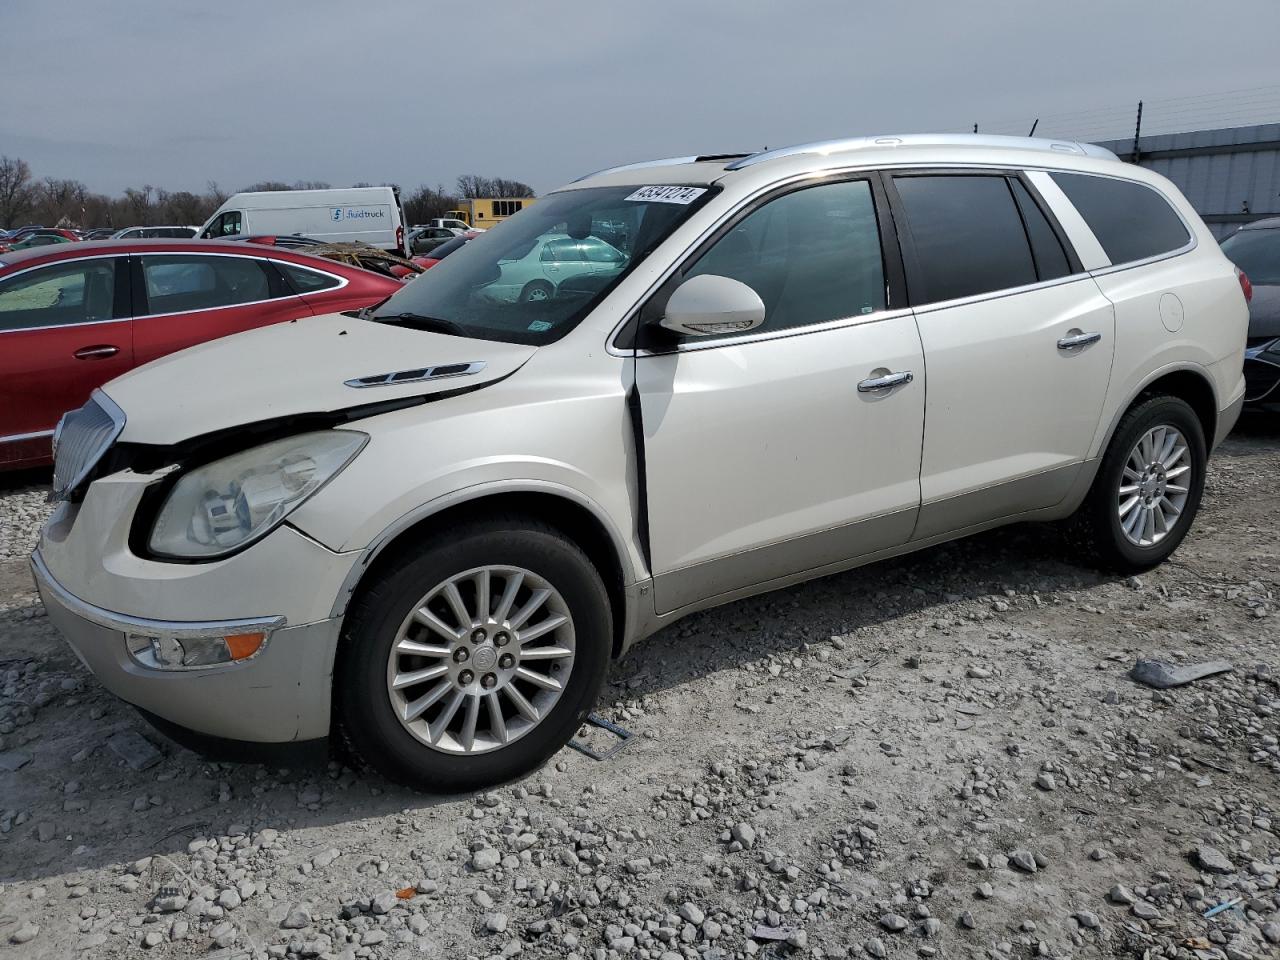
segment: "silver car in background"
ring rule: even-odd
[[[517,258],[498,262],[500,276],[484,287],[484,293],[488,298],[509,302],[540,302],[554,298],[561,284],[578,278],[594,277],[606,282],[616,277],[627,263],[627,254],[594,235],[575,238],[565,234],[552,234],[539,237],[530,248]]]

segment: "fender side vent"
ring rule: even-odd
[[[355,378],[343,382],[346,386],[354,388],[364,388],[421,382],[470,375],[480,372],[487,364],[483,361],[467,362],[404,370]]]

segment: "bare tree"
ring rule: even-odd
[[[457,190],[460,196],[467,198],[521,198],[537,196],[529,185],[519,181],[502,178],[494,178],[473,174],[466,174],[457,178]]]
[[[23,159],[0,156],[0,226],[14,227],[19,226],[18,220],[25,216],[31,205],[31,173],[29,165]]]
[[[406,220],[411,224],[421,224],[438,217],[443,217],[449,211],[456,208],[458,204],[457,197],[447,192],[442,184],[432,188],[423,185],[403,200]]]

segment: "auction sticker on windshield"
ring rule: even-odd
[[[683,186],[646,186],[636,190],[624,199],[628,201],[673,203],[671,204],[687,205],[706,192],[706,188]]]

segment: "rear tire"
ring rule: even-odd
[[[536,280],[528,283],[522,290],[519,298],[521,303],[536,302],[546,302],[554,297],[554,287],[546,281]]]
[[[1140,572],[1156,566],[1170,556],[1186,536],[1200,507],[1207,464],[1207,447],[1200,419],[1185,401],[1167,394],[1140,399],[1122,418],[1107,449],[1086,499],[1065,525],[1064,531],[1083,563],[1122,573]]]
[[[605,677],[612,647],[612,614],[603,581],[585,553],[555,529],[527,518],[504,517],[454,528],[401,554],[374,573],[348,615],[335,672],[334,695],[339,732],[355,754],[390,779],[422,791],[449,792],[479,789],[508,781],[534,770],[565,745],[594,706]]]

